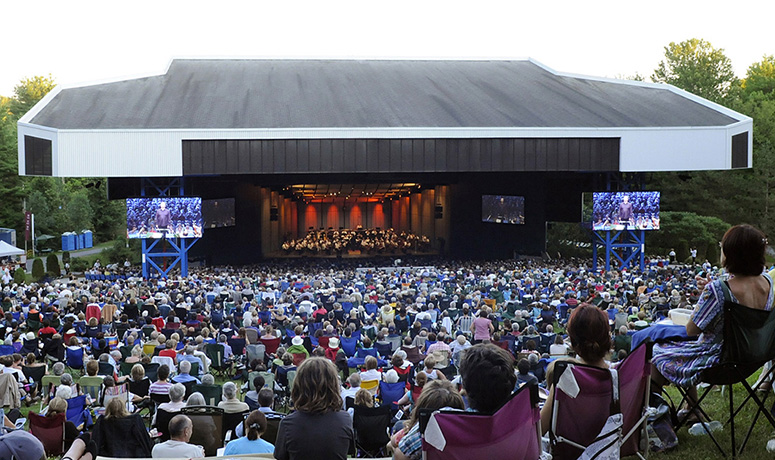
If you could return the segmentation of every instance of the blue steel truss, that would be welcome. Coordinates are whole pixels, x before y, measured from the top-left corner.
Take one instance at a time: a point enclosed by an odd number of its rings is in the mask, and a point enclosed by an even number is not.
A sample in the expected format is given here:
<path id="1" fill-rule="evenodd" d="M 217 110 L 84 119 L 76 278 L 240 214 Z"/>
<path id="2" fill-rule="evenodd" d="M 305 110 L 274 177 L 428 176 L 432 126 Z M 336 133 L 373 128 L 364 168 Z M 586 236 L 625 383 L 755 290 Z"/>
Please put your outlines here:
<path id="1" fill-rule="evenodd" d="M 163 237 L 159 239 L 142 239 L 142 273 L 144 278 L 150 278 L 152 270 L 159 278 L 168 278 L 169 273 L 176 268 L 180 268 L 180 274 L 184 277 L 188 277 L 188 251 L 199 239 L 168 238 Z M 185 196 L 184 178 L 169 179 L 147 178 L 141 178 L 141 197 L 159 197 Z"/>
<path id="2" fill-rule="evenodd" d="M 598 271 L 598 247 L 604 248 L 605 254 L 605 271 L 610 270 L 612 258 L 618 261 L 619 268 L 632 267 L 636 264 L 642 272 L 645 268 L 645 230 L 625 229 L 616 231 L 592 231 L 593 270 Z M 605 175 L 605 187 L 607 191 L 620 191 L 643 190 L 645 182 L 644 173 L 632 173 L 610 172 Z"/>

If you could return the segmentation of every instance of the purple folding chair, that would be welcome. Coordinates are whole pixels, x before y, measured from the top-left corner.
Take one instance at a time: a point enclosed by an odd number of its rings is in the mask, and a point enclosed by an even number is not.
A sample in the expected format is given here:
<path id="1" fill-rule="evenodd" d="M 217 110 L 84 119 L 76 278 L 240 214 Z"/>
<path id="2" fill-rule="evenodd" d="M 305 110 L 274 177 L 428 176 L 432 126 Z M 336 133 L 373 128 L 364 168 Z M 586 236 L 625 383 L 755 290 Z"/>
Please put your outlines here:
<path id="1" fill-rule="evenodd" d="M 651 360 L 651 349 L 652 343 L 648 342 L 633 350 L 617 369 L 619 400 L 615 401 L 613 395 L 612 373 L 607 370 L 567 361 L 556 361 L 554 369 L 553 384 L 555 388 L 551 424 L 549 433 L 552 449 L 552 455 L 555 460 L 577 459 L 586 447 L 590 445 L 601 432 L 609 416 L 620 412 L 622 416 L 621 456 L 637 455 L 642 458 L 639 448 L 641 436 L 645 436 L 647 416 L 645 411 L 649 404 Z M 574 398 L 563 389 L 573 387 L 560 384 L 564 372 L 571 372 L 578 387 L 578 394 Z"/>
<path id="2" fill-rule="evenodd" d="M 517 391 L 505 405 L 492 415 L 488 415 L 457 411 L 435 411 L 424 426 L 422 449 L 426 460 L 468 460 L 482 457 L 483 452 L 488 460 L 539 460 L 541 453 L 540 424 L 540 412 L 538 408 L 538 391 L 536 385 L 525 385 Z M 443 446 L 438 441 L 443 439 Z"/>

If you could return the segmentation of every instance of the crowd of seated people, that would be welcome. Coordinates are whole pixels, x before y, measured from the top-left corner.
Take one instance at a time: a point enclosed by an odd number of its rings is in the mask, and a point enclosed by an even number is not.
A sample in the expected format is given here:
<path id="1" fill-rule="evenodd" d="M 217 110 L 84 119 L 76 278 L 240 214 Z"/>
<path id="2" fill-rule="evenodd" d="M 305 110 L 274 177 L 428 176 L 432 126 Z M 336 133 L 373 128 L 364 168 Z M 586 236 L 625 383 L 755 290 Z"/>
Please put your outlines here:
<path id="1" fill-rule="evenodd" d="M 407 254 L 411 252 L 427 252 L 430 248 L 430 241 L 426 236 L 404 231 L 398 232 L 391 228 L 385 229 L 364 229 L 360 227 L 355 229 L 343 229 L 335 230 L 331 228 L 310 231 L 304 237 L 296 239 L 289 239 L 282 244 L 282 249 L 289 253 L 293 252 L 304 254 L 339 254 L 351 251 L 357 251 L 368 254 Z"/>
<path id="2" fill-rule="evenodd" d="M 71 460 L 123 455 L 193 457 L 202 441 L 192 409 L 205 406 L 227 418 L 239 417 L 230 440 L 215 440 L 230 453 L 273 450 L 277 458 L 313 458 L 326 449 L 334 459 L 353 453 L 354 419 L 346 409 L 390 405 L 393 416 L 402 408 L 403 418 L 395 420 L 385 446 L 398 458 L 419 458 L 418 408 L 458 407 L 492 414 L 521 385 L 537 384 L 551 393 L 551 361 L 576 355 L 580 361 L 599 366 L 624 359 L 629 352 L 633 333 L 678 307 L 697 304 L 703 286 L 693 267 L 651 267 L 646 271 L 612 271 L 594 274 L 584 263 L 523 260 L 475 262 L 422 259 L 421 268 L 392 271 L 378 269 L 383 260 L 364 268 L 364 262 L 284 261 L 246 267 L 222 267 L 194 270 L 188 278 L 161 280 L 124 279 L 108 280 L 73 279 L 51 284 L 5 285 L 0 336 L 3 340 L 2 373 L 13 375 L 13 385 L 0 393 L 14 392 L 11 407 L 38 402 L 48 415 L 67 413 L 66 435 Z M 604 323 L 605 337 L 573 336 L 573 316 L 591 308 Z M 118 429 L 149 442 L 138 442 L 131 452 L 122 452 L 108 437 Z M 585 348 L 589 340 L 597 340 L 594 354 Z M 20 414 L 6 411 L 11 425 Z M 40 377 L 30 367 L 43 367 Z"/>

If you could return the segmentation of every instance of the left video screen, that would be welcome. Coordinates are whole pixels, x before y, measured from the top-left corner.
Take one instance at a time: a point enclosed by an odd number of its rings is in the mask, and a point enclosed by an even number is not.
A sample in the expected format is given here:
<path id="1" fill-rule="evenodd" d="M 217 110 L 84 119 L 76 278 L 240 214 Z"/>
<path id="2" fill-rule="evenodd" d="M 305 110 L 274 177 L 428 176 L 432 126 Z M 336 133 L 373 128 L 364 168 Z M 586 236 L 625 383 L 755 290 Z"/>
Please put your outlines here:
<path id="1" fill-rule="evenodd" d="M 127 211 L 127 238 L 141 239 L 176 238 L 202 238 L 203 221 L 202 216 L 202 201 L 200 197 L 160 197 L 158 198 L 130 198 L 126 199 Z"/>

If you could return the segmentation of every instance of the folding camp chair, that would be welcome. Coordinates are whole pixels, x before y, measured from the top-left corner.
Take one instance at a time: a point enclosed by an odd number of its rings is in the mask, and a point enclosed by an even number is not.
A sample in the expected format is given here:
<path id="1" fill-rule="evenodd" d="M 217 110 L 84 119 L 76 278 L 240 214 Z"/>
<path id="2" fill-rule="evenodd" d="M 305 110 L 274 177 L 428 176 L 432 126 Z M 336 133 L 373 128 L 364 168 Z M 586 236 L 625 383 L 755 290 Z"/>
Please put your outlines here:
<path id="1" fill-rule="evenodd" d="M 402 398 L 405 392 L 406 382 L 400 382 L 390 383 L 382 381 L 379 384 L 379 396 L 382 402 L 380 403 L 383 405 L 389 406 L 394 414 L 398 409 L 396 402 Z"/>
<path id="2" fill-rule="evenodd" d="M 76 424 L 74 425 L 80 429 L 82 424 L 84 429 L 92 425 L 93 424 L 90 412 L 86 408 L 86 395 L 80 395 L 67 400 L 68 406 L 66 419 Z"/>
<path id="3" fill-rule="evenodd" d="M 575 459 L 597 438 L 610 416 L 618 413 L 622 413 L 621 448 L 621 456 L 637 455 L 643 458 L 639 450 L 641 437 L 646 435 L 647 408 L 649 403 L 651 360 L 651 343 L 640 344 L 620 365 L 614 374 L 609 370 L 566 361 L 557 361 L 554 368 L 553 383 L 555 388 L 551 424 L 549 432 L 553 458 L 558 460 Z M 566 383 L 575 381 L 578 391 L 571 391 L 573 386 Z M 618 390 L 618 400 L 615 396 L 614 389 Z M 563 377 L 564 372 L 571 372 L 568 376 Z"/>
<path id="4" fill-rule="evenodd" d="M 205 456 L 213 456 L 217 455 L 217 450 L 223 446 L 223 422 L 224 410 L 219 408 L 208 406 L 189 406 L 181 409 L 180 413 L 189 417 L 193 423 L 193 433 L 189 442 L 192 444 L 204 446 Z"/>
<path id="5" fill-rule="evenodd" d="M 64 436 L 65 432 L 64 427 L 66 420 L 66 414 L 57 414 L 52 417 L 46 417 L 30 412 L 28 415 L 30 427 L 30 432 L 41 441 L 45 449 L 47 457 L 59 456 L 64 453 Z"/>
<path id="6" fill-rule="evenodd" d="M 68 368 L 72 370 L 78 371 L 79 375 L 83 372 L 84 366 L 84 350 L 80 348 L 73 350 L 69 348 L 66 348 L 65 362 Z"/>
<path id="7" fill-rule="evenodd" d="M 98 375 L 107 376 L 114 376 L 115 370 L 115 369 L 112 364 L 111 364 L 107 362 L 99 362 L 98 365 Z"/>
<path id="8" fill-rule="evenodd" d="M 96 376 L 93 377 L 89 376 L 82 376 L 78 381 L 79 386 L 83 392 L 91 397 L 93 401 L 99 401 L 101 396 L 103 381 L 102 377 Z"/>
<path id="9" fill-rule="evenodd" d="M 214 385 L 196 384 L 192 386 L 193 392 L 198 392 L 202 394 L 204 398 L 207 405 L 213 406 L 217 406 L 221 400 L 222 396 L 222 387 L 219 385 Z"/>
<path id="10" fill-rule="evenodd" d="M 170 435 L 168 429 L 169 421 L 178 413 L 174 412 L 168 412 L 164 410 L 157 408 L 155 413 L 156 415 L 155 422 L 154 426 L 160 434 L 160 441 L 163 442 L 170 439 Z"/>
<path id="11" fill-rule="evenodd" d="M 348 358 L 352 358 L 355 354 L 357 349 L 357 339 L 354 337 L 342 337 L 340 340 L 340 345 L 342 349 L 345 353 Z"/>
<path id="12" fill-rule="evenodd" d="M 46 371 L 46 366 L 23 366 L 22 369 L 23 373 L 27 378 L 32 380 L 37 384 L 40 389 L 41 383 Z"/>
<path id="13" fill-rule="evenodd" d="M 259 342 L 263 343 L 266 348 L 266 353 L 273 355 L 277 350 L 280 345 L 281 339 L 278 337 L 271 339 L 267 339 L 261 338 Z"/>
<path id="14" fill-rule="evenodd" d="M 701 422 L 719 451 L 726 457 L 726 453 L 706 424 L 710 418 L 701 406 L 702 402 L 714 386 L 726 385 L 729 396 L 729 418 L 727 422 L 730 426 L 732 456 L 736 457 L 742 453 L 760 415 L 763 414 L 775 429 L 775 419 L 772 412 L 765 408 L 764 403 L 756 393 L 760 386 L 752 387 L 747 383 L 747 378 L 775 357 L 775 309 L 769 311 L 754 309 L 732 302 L 728 286 L 724 283 L 724 327 L 720 363 L 701 372 L 700 381 L 709 384 L 705 391 L 691 407 L 684 418 L 679 420 L 675 428 L 676 430 L 686 423 L 689 414 L 699 412 Z M 738 452 L 736 448 L 735 425 L 735 417 L 751 399 L 759 407 Z M 744 401 L 735 409 L 732 387 L 737 383 L 742 384 L 748 394 Z M 773 371 L 773 367 L 759 378 L 760 383 L 768 380 Z M 684 401 L 690 401 L 684 388 L 678 387 Z"/>
<path id="15" fill-rule="evenodd" d="M 234 439 L 233 432 L 239 424 L 243 422 L 248 415 L 249 411 L 245 411 L 237 413 L 223 413 L 223 435 L 226 440 L 229 432 L 233 434 L 227 438 L 229 439 Z"/>
<path id="16" fill-rule="evenodd" d="M 161 365 L 157 362 L 152 362 L 149 364 L 143 364 L 143 369 L 144 367 L 146 377 L 152 382 L 154 382 L 157 380 L 158 370 Z M 174 366 L 169 369 L 174 372 Z"/>
<path id="17" fill-rule="evenodd" d="M 251 344 L 246 346 L 247 356 L 247 362 L 250 363 L 254 360 L 258 360 L 262 362 L 265 360 L 266 346 L 262 343 L 257 344 Z"/>
<path id="18" fill-rule="evenodd" d="M 538 390 L 537 385 L 526 385 L 521 388 L 495 413 L 491 415 L 449 410 L 420 413 L 420 429 L 423 434 L 423 448 L 424 458 L 428 460 L 468 460 L 481 457 L 482 452 L 486 452 L 486 459 L 491 460 L 537 460 L 541 457 L 540 418 Z"/>
<path id="19" fill-rule="evenodd" d="M 371 458 L 383 456 L 385 447 L 390 440 L 389 429 L 392 417 L 389 405 L 375 407 L 355 406 L 353 414 L 353 429 L 355 433 L 355 445 L 359 452 Z"/>
<path id="20" fill-rule="evenodd" d="M 123 400 L 125 404 L 128 402 L 129 396 L 129 392 L 127 384 L 124 384 L 110 387 L 106 387 L 103 393 L 103 397 L 102 406 L 106 407 L 111 400 L 115 399 L 119 399 Z"/>
<path id="21" fill-rule="evenodd" d="M 209 368 L 212 373 L 226 377 L 231 366 L 227 366 L 224 361 L 224 346 L 221 344 L 207 344 L 204 349 L 206 356 L 212 361 Z"/>

